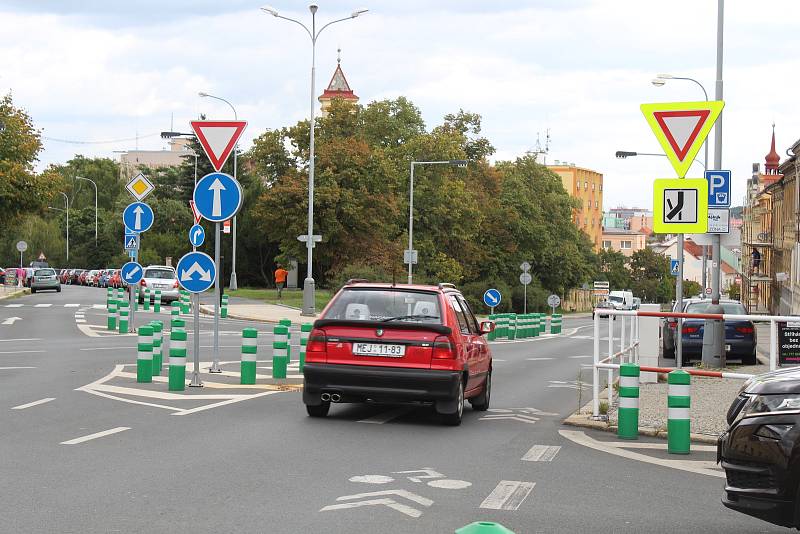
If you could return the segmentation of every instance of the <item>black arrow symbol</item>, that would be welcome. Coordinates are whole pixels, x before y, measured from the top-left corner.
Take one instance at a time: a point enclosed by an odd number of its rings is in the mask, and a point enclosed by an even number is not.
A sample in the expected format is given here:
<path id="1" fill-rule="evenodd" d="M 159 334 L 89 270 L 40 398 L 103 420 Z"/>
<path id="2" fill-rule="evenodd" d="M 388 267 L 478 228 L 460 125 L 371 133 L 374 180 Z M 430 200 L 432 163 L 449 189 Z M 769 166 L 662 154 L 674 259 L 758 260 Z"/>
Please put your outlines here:
<path id="1" fill-rule="evenodd" d="M 670 220 L 677 216 L 679 221 L 682 219 L 681 214 L 682 209 L 684 205 L 684 191 L 678 191 L 678 195 L 677 202 L 674 208 L 671 201 L 668 197 L 667 200 L 667 204 L 670 210 L 667 215 L 667 219 Z"/>

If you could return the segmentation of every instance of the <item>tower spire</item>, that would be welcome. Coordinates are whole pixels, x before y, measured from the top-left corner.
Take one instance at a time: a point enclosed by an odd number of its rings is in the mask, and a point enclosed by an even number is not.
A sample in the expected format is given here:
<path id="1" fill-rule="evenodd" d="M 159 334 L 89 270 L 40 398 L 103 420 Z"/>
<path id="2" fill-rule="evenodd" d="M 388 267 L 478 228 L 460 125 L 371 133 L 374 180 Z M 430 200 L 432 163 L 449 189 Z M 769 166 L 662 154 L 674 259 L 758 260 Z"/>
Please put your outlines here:
<path id="1" fill-rule="evenodd" d="M 780 155 L 776 152 L 775 141 L 775 126 L 774 121 L 772 125 L 772 130 L 771 147 L 770 151 L 765 158 L 765 174 L 778 174 L 778 168 L 780 161 Z"/>

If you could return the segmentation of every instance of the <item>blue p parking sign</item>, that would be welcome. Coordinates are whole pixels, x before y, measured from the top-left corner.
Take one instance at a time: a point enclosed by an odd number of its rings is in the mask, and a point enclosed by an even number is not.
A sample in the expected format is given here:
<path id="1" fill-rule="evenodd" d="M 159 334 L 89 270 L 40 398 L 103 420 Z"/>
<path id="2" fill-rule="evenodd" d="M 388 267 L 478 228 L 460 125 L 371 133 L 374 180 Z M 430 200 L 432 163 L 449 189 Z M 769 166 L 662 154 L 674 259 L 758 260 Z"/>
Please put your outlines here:
<path id="1" fill-rule="evenodd" d="M 731 170 L 709 170 L 705 172 L 705 177 L 708 182 L 708 205 L 710 208 L 719 207 L 730 207 L 731 203 Z"/>

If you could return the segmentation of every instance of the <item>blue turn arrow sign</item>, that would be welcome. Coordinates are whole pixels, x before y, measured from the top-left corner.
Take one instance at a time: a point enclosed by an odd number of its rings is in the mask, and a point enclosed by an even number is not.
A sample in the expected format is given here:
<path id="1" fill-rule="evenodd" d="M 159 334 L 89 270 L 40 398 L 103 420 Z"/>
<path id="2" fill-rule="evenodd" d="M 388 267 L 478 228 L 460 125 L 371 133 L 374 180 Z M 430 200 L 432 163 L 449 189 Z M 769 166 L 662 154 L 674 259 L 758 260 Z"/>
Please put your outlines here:
<path id="1" fill-rule="evenodd" d="M 123 265 L 120 272 L 121 277 L 127 284 L 132 285 L 139 283 L 143 276 L 143 268 L 139 263 L 132 261 Z"/>
<path id="2" fill-rule="evenodd" d="M 198 247 L 203 244 L 205 237 L 205 232 L 202 226 L 198 224 L 192 226 L 189 232 L 189 240 L 193 247 Z"/>
<path id="3" fill-rule="evenodd" d="M 183 256 L 179 261 L 176 268 L 179 284 L 188 291 L 194 293 L 199 293 L 205 291 L 213 285 L 216 279 L 216 267 L 213 259 L 205 253 L 199 252 L 190 252 Z"/>
<path id="4" fill-rule="evenodd" d="M 197 183 L 193 195 L 195 206 L 200 215 L 207 220 L 214 222 L 220 222 L 230 219 L 238 212 L 241 207 L 243 197 L 241 185 L 230 175 L 223 173 L 215 172 L 205 176 Z"/>
<path id="5" fill-rule="evenodd" d="M 489 289 L 484 293 L 483 298 L 485 304 L 490 307 L 495 307 L 499 305 L 502 299 L 501 294 L 497 289 L 491 288 L 493 289 Z"/>
<path id="6" fill-rule="evenodd" d="M 152 208 L 148 204 L 141 202 L 135 202 L 128 205 L 123 212 L 123 220 L 125 227 L 134 232 L 139 233 L 144 232 L 150 229 L 154 221 L 154 216 Z"/>

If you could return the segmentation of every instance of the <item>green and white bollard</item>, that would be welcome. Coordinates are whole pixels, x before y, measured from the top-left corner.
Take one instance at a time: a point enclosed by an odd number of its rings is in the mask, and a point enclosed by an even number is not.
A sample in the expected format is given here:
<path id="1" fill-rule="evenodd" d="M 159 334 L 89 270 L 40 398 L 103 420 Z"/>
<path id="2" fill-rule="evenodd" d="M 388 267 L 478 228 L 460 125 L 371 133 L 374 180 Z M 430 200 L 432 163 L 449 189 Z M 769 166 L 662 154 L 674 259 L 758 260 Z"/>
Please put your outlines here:
<path id="1" fill-rule="evenodd" d="M 299 372 L 302 373 L 304 367 L 308 341 L 310 334 L 313 328 L 313 323 L 301 323 L 300 338 L 299 363 Z"/>
<path id="2" fill-rule="evenodd" d="M 455 530 L 455 534 L 514 534 L 514 532 L 498 523 L 483 521 L 475 522 Z"/>
<path id="3" fill-rule="evenodd" d="M 160 313 L 161 305 L 161 290 L 157 289 L 156 288 L 154 295 L 154 312 L 156 313 Z"/>
<path id="4" fill-rule="evenodd" d="M 542 335 L 546 333 L 547 321 L 547 316 L 545 313 L 541 313 L 537 315 L 539 315 L 540 321 L 539 330 L 539 334 Z"/>
<path id="5" fill-rule="evenodd" d="M 552 314 L 550 324 L 550 334 L 560 334 L 561 332 L 562 318 L 562 314 Z"/>
<path id="6" fill-rule="evenodd" d="M 668 373 L 668 422 L 667 426 L 668 438 L 668 453 L 673 454 L 690 454 L 690 374 L 680 369 Z"/>
<path id="7" fill-rule="evenodd" d="M 186 325 L 186 323 L 184 319 L 180 318 L 172 320 L 171 321 L 171 330 L 172 328 L 181 329 L 185 329 Z"/>
<path id="8" fill-rule="evenodd" d="M 122 334 L 128 333 L 129 305 L 127 301 L 123 300 L 120 302 L 119 315 L 119 333 Z"/>
<path id="9" fill-rule="evenodd" d="M 245 385 L 252 385 L 256 383 L 256 366 L 257 344 L 257 329 L 253 328 L 244 328 L 242 332 L 241 360 L 240 367 L 240 384 Z"/>
<path id="10" fill-rule="evenodd" d="M 287 365 L 291 360 L 291 327 L 292 325 L 291 320 L 284 318 L 279 321 L 279 324 L 286 327 L 286 335 L 287 351 L 286 355 L 287 359 Z"/>
<path id="11" fill-rule="evenodd" d="M 187 333 L 184 329 L 178 328 L 173 328 L 170 333 L 169 354 L 168 387 L 169 391 L 184 391 L 186 384 Z"/>
<path id="12" fill-rule="evenodd" d="M 171 316 L 170 329 L 175 328 L 175 321 L 180 319 L 180 311 L 181 313 L 180 304 L 178 301 L 173 301 L 171 304 Z"/>
<path id="13" fill-rule="evenodd" d="M 152 354 L 153 350 L 153 330 L 151 326 L 141 326 L 138 331 L 137 354 L 137 383 L 148 383 L 152 382 L 153 368 Z"/>
<path id="14" fill-rule="evenodd" d="M 497 315 L 495 314 L 491 314 L 488 316 L 488 320 L 494 322 L 495 324 L 495 329 L 487 335 L 487 340 L 490 341 L 495 341 L 497 336 Z"/>
<path id="15" fill-rule="evenodd" d="M 160 376 L 163 365 L 163 322 L 156 320 L 149 323 L 153 330 L 153 359 L 152 372 L 153 376 Z"/>
<path id="16" fill-rule="evenodd" d="M 117 318 L 118 314 L 117 309 L 117 301 L 112 298 L 109 301 L 107 305 L 108 314 L 107 317 L 107 330 L 116 330 L 117 326 Z"/>
<path id="17" fill-rule="evenodd" d="M 507 330 L 507 323 L 508 319 L 506 314 L 499 314 L 498 317 L 497 329 L 498 333 L 497 334 L 497 338 L 502 338 L 506 337 L 508 333 Z"/>
<path id="18" fill-rule="evenodd" d="M 191 298 L 189 292 L 185 290 L 181 290 L 181 310 L 183 314 L 189 314 L 191 311 Z"/>
<path id="19" fill-rule="evenodd" d="M 287 375 L 288 359 L 288 328 L 283 325 L 276 325 L 273 330 L 274 338 L 273 344 L 272 377 L 275 379 L 285 379 Z"/>
<path id="20" fill-rule="evenodd" d="M 227 318 L 228 312 L 228 295 L 222 295 L 221 300 L 220 317 L 223 318 Z"/>
<path id="21" fill-rule="evenodd" d="M 114 299 L 114 292 L 113 288 L 109 287 L 107 288 L 106 303 L 106 307 L 108 308 L 110 304 Z"/>
<path id="22" fill-rule="evenodd" d="M 512 340 L 516 339 L 517 329 L 517 314 L 510 314 L 509 323 L 509 329 L 508 340 Z"/>
<path id="23" fill-rule="evenodd" d="M 620 365 L 619 394 L 618 423 L 618 438 L 633 440 L 638 439 L 639 401 L 639 386 L 640 368 L 637 364 L 625 363 Z"/>
<path id="24" fill-rule="evenodd" d="M 138 311 L 139 307 L 138 298 L 140 290 L 138 284 L 131 287 L 131 290 L 133 294 L 133 309 L 134 311 Z"/>
<path id="25" fill-rule="evenodd" d="M 540 328 L 539 329 L 540 321 L 539 314 L 534 312 L 531 316 L 531 337 L 538 337 Z"/>
<path id="26" fill-rule="evenodd" d="M 145 287 L 144 291 L 143 310 L 145 311 L 149 311 L 150 309 L 150 289 L 149 287 Z"/>

